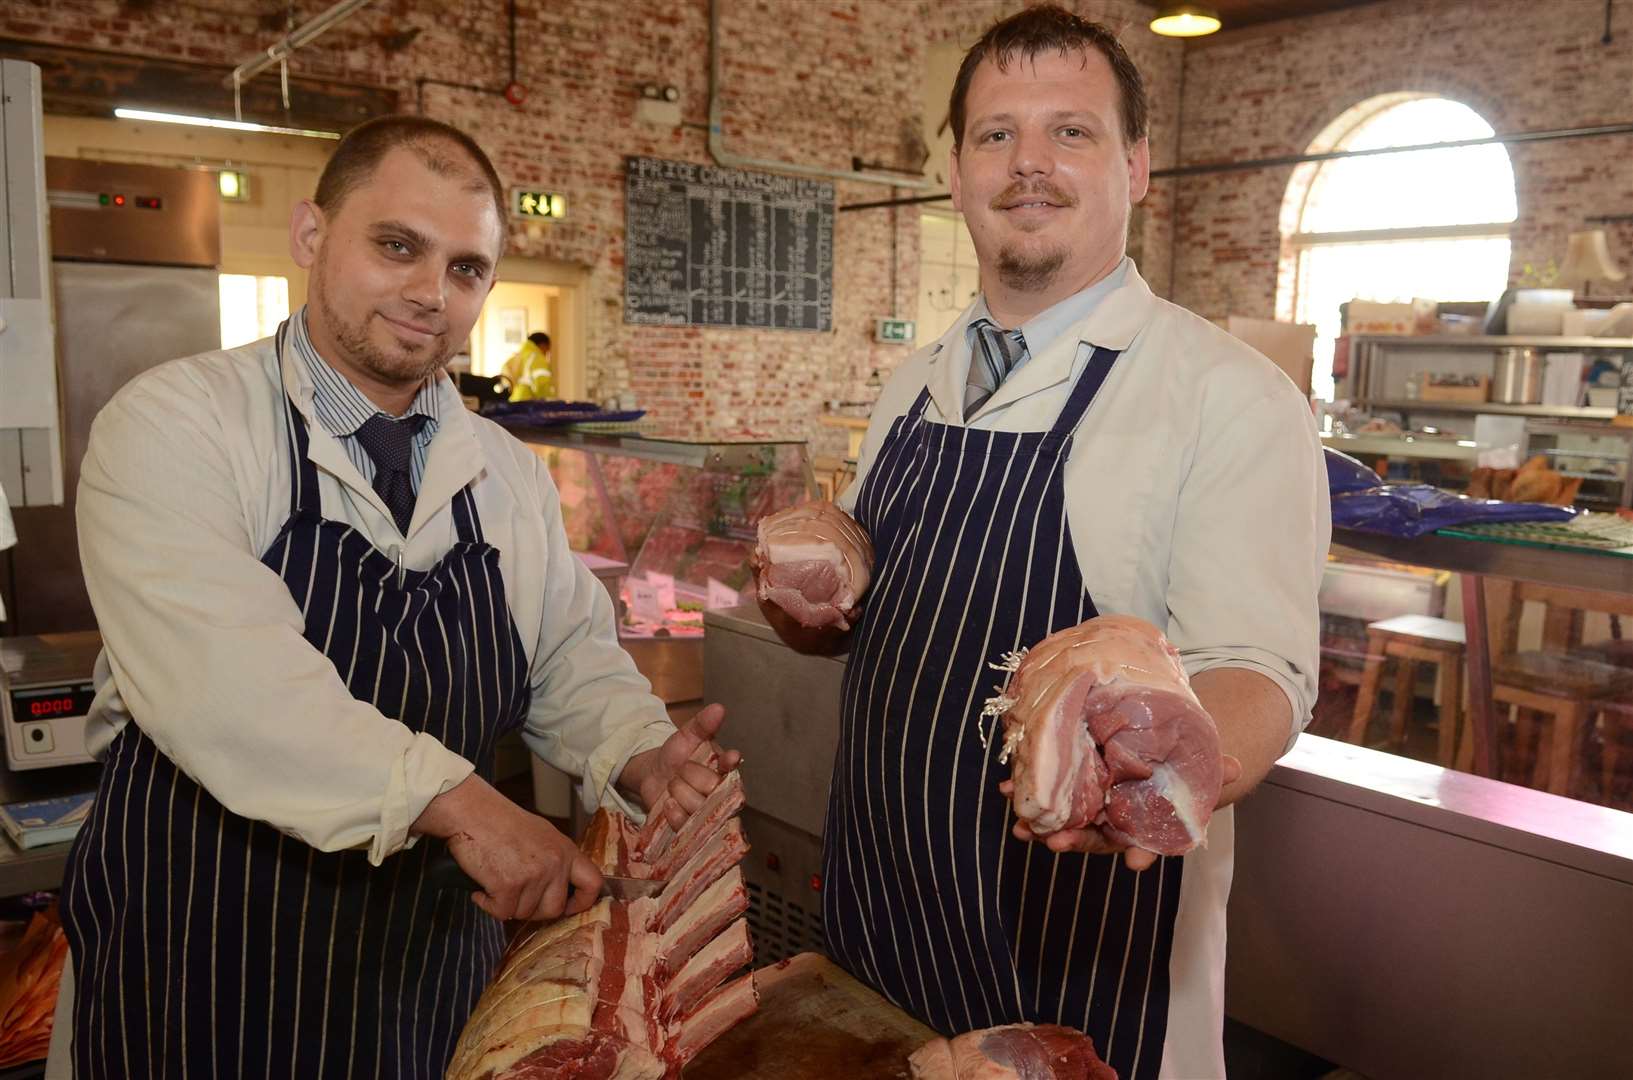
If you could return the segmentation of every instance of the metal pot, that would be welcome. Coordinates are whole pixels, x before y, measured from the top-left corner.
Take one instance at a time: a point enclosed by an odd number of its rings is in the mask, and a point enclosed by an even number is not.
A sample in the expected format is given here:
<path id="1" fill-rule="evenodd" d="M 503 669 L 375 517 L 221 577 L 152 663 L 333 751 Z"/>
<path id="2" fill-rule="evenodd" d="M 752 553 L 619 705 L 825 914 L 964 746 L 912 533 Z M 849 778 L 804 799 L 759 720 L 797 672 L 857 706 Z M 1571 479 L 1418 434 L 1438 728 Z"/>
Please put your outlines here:
<path id="1" fill-rule="evenodd" d="M 1498 403 L 1521 404 L 1532 404 L 1540 401 L 1544 358 L 1538 349 L 1529 347 L 1508 347 L 1497 350 L 1491 400 Z"/>

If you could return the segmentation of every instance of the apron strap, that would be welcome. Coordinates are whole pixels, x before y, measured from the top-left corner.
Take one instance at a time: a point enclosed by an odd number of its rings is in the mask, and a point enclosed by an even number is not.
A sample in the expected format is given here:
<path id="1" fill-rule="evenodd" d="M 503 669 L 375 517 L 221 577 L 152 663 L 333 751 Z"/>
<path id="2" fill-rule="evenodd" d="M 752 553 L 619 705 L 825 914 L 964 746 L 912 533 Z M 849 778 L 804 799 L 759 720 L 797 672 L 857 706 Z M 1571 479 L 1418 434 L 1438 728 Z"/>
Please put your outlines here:
<path id="1" fill-rule="evenodd" d="M 1095 347 L 1089 362 L 1076 381 L 1067 401 L 1049 432 L 1051 439 L 1064 440 L 1069 438 L 1082 419 L 1107 377 L 1121 352 L 1103 347 Z"/>
<path id="2" fill-rule="evenodd" d="M 309 459 L 309 437 L 304 419 L 298 414 L 287 392 L 283 396 L 288 451 L 290 456 L 291 482 L 291 518 L 304 511 L 317 516 L 321 516 L 321 498 L 318 485 L 316 469 Z M 288 339 L 289 325 L 287 320 L 280 325 L 276 338 L 276 348 L 280 361 L 280 373 Z"/>
<path id="3" fill-rule="evenodd" d="M 483 535 L 472 492 L 472 486 L 468 484 L 455 495 L 452 505 L 458 539 L 464 543 L 484 543 Z"/>

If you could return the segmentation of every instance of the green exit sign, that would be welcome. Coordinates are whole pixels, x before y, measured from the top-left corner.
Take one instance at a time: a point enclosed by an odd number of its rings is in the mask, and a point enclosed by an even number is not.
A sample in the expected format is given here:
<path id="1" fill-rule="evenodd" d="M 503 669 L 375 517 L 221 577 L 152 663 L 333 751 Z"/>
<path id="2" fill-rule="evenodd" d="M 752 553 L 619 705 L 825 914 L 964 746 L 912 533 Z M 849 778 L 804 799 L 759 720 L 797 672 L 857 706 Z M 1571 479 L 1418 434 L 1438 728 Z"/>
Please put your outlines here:
<path id="1" fill-rule="evenodd" d="M 891 318 L 878 318 L 877 323 L 875 341 L 882 343 L 914 343 L 916 336 L 916 326 L 915 321 Z"/>
<path id="2" fill-rule="evenodd" d="M 566 209 L 566 203 L 564 195 L 516 189 L 513 193 L 513 207 L 516 214 L 523 217 L 564 218 Z"/>

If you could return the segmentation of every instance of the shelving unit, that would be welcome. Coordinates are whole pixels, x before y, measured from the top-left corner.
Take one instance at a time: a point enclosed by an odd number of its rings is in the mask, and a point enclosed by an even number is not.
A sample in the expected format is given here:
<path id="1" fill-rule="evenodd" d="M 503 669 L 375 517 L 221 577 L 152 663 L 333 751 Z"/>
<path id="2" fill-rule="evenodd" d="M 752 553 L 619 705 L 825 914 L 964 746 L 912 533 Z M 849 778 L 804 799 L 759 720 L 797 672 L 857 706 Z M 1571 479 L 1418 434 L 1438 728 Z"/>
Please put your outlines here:
<path id="1" fill-rule="evenodd" d="M 1609 356 L 1620 361 L 1633 356 L 1633 338 L 1433 335 L 1417 336 L 1358 335 L 1350 341 L 1350 367 L 1337 395 L 1362 408 L 1400 412 L 1405 420 L 1414 415 L 1468 416 L 1481 413 L 1552 419 L 1606 420 L 1614 415 L 1614 408 L 1487 402 L 1434 401 L 1405 398 L 1406 377 L 1433 354 L 1441 367 L 1455 374 L 1493 375 L 1498 350 L 1509 348 L 1532 348 L 1545 352 L 1576 352 L 1588 357 Z"/>

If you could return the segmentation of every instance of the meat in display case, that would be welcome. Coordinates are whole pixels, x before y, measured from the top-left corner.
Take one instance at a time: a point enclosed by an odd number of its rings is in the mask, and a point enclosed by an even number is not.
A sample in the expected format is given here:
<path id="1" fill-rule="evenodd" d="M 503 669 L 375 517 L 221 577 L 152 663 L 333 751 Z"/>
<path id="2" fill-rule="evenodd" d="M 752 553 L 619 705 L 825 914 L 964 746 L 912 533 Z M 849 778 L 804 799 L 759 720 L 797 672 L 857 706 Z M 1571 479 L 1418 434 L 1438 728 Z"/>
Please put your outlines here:
<path id="1" fill-rule="evenodd" d="M 815 496 L 814 480 L 804 442 L 733 437 L 709 439 L 652 429 L 597 431 L 584 424 L 574 429 L 521 429 L 516 432 L 546 463 L 561 494 L 563 516 L 572 549 L 629 564 L 629 572 L 618 585 L 620 636 L 628 639 L 701 638 L 705 608 L 731 607 L 754 598 L 749 562 L 760 517 Z"/>

